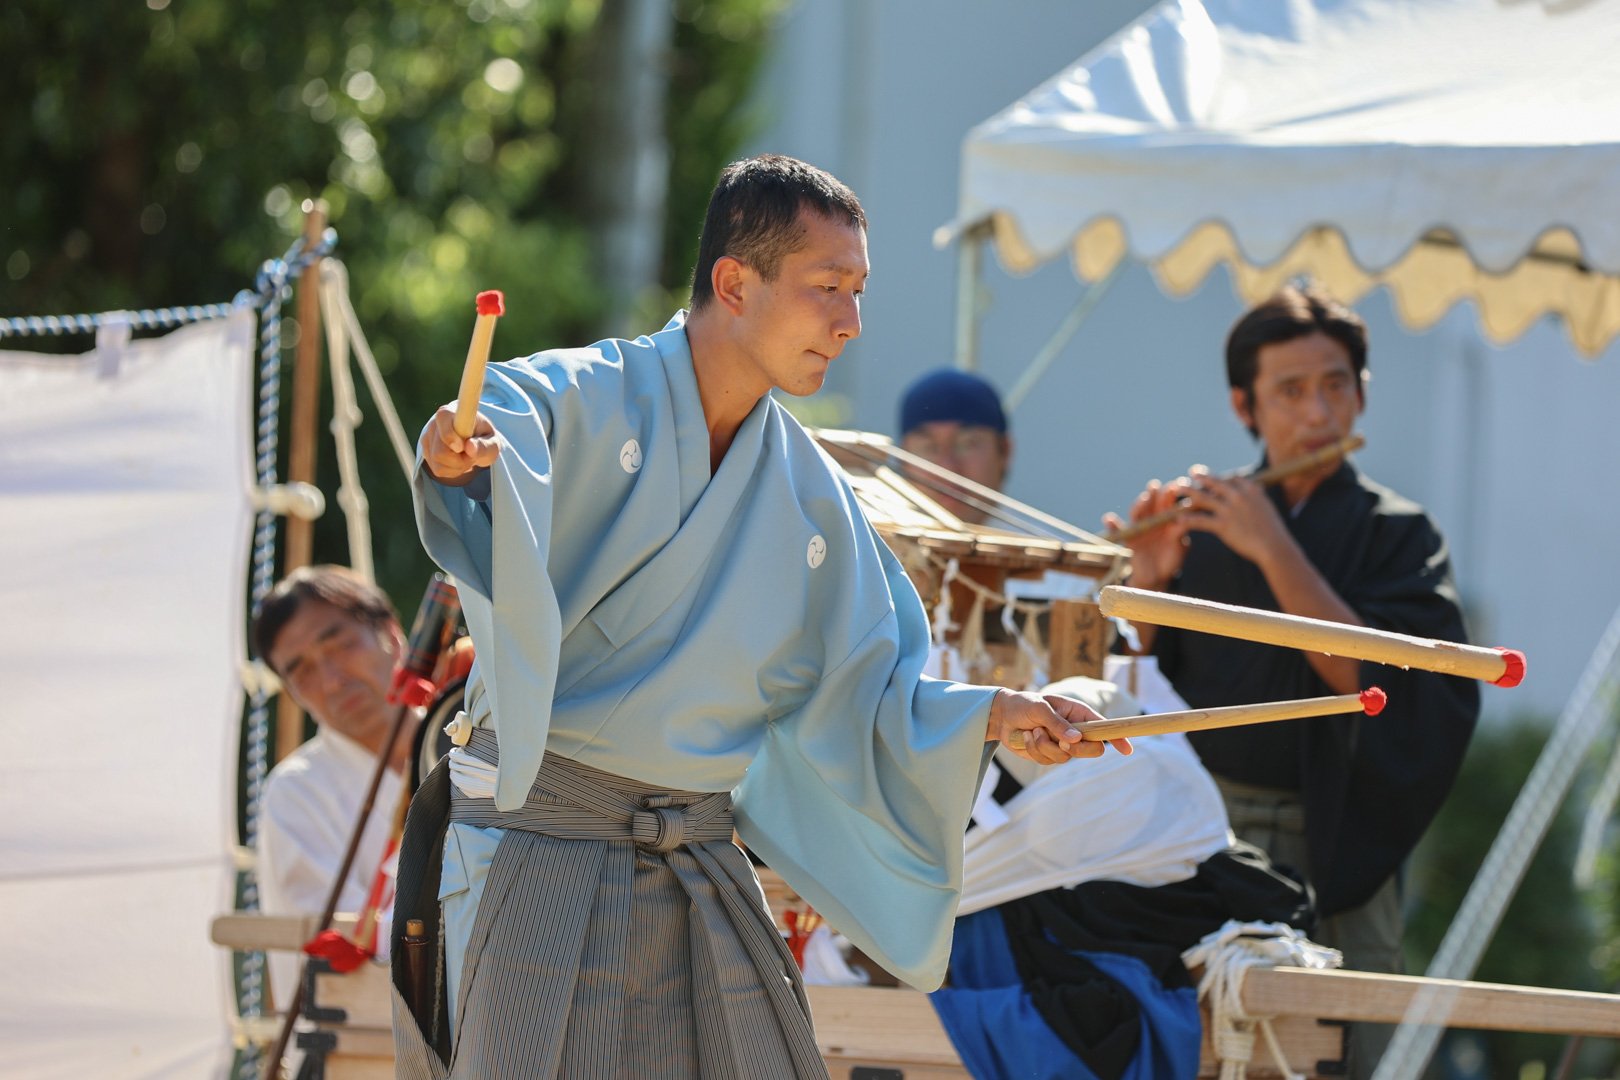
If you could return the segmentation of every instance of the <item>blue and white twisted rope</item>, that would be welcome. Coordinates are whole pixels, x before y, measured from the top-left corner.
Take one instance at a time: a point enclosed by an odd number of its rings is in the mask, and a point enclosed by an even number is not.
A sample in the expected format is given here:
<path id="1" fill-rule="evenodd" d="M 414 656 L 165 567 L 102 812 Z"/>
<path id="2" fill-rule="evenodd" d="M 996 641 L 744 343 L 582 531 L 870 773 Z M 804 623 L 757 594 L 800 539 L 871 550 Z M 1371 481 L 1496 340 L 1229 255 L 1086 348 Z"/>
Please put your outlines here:
<path id="1" fill-rule="evenodd" d="M 256 479 L 260 490 L 268 490 L 275 484 L 279 429 L 281 366 L 281 308 L 291 294 L 291 281 L 309 265 L 331 251 L 336 242 L 336 231 L 327 229 L 316 246 L 306 250 L 303 238 L 298 239 L 282 258 L 265 261 L 255 280 L 256 302 L 260 309 L 260 348 L 258 406 L 255 452 Z M 246 756 L 244 783 L 244 846 L 256 848 L 260 802 L 269 768 L 269 695 L 257 681 L 252 692 L 245 734 Z M 262 508 L 256 516 L 250 585 L 251 612 L 256 615 L 273 586 L 276 537 L 275 514 Z M 237 979 L 238 1014 L 245 1018 L 263 1016 L 265 955 L 260 951 L 244 954 Z M 244 870 L 239 873 L 240 909 L 253 912 L 259 909 L 259 891 L 254 873 Z M 251 1042 L 238 1057 L 237 1076 L 244 1080 L 256 1080 L 261 1070 L 260 1052 Z"/>
<path id="2" fill-rule="evenodd" d="M 243 304 L 257 304 L 258 297 L 252 292 L 242 291 L 232 303 L 149 309 L 120 313 L 134 329 L 171 329 L 185 324 L 226 317 Z M 0 338 L 11 336 L 58 336 L 96 332 L 107 319 L 107 314 L 79 314 L 60 316 L 32 316 L 0 318 Z"/>

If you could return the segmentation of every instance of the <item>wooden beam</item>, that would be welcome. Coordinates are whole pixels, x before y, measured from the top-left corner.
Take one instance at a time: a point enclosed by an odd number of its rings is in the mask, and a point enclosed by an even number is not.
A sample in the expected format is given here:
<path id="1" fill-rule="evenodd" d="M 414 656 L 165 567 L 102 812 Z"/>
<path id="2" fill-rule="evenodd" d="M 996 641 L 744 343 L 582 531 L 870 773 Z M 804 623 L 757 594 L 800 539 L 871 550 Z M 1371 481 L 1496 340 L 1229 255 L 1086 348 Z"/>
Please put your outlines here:
<path id="1" fill-rule="evenodd" d="M 854 1067 L 899 1069 L 908 1080 L 967 1080 L 968 1075 L 927 996 L 912 989 L 814 986 L 805 987 L 812 1011 L 818 1045 L 834 1076 L 847 1076 Z M 1344 1028 L 1301 1017 L 1283 1017 L 1274 1022 L 1274 1031 L 1293 1070 L 1308 1076 L 1317 1075 L 1322 1064 L 1340 1062 L 1344 1053 Z M 1280 1075 L 1268 1052 L 1258 1043 L 1247 1074 L 1255 1078 Z M 1220 1069 L 1206 1032 L 1202 1042 L 1199 1076 L 1216 1076 Z M 1008 1031 L 1004 1037 L 1017 1038 L 1018 1032 Z"/>
<path id="2" fill-rule="evenodd" d="M 315 260 L 303 271 L 299 280 L 297 302 L 298 339 L 296 345 L 289 436 L 287 480 L 314 484 L 317 455 L 317 431 L 321 383 L 321 331 L 319 293 L 320 260 Z M 285 573 L 309 564 L 312 552 L 312 522 L 290 514 L 286 522 Z M 305 214 L 304 242 L 307 248 L 316 245 L 326 226 L 327 208 L 325 200 L 305 200 L 302 207 Z"/>
<path id="3" fill-rule="evenodd" d="M 1253 968 L 1245 976 L 1242 997 L 1245 1010 L 1255 1016 L 1306 1016 L 1348 1021 L 1399 1023 L 1422 990 L 1433 1007 L 1427 1022 L 1451 1027 L 1620 1038 L 1620 995 L 1347 971 L 1323 971 L 1294 968 Z"/>
<path id="4" fill-rule="evenodd" d="M 289 438 L 287 481 L 314 484 L 321 380 L 320 351 L 319 260 L 313 261 L 300 276 L 297 300 L 298 339 L 296 345 Z M 304 729 L 303 712 L 286 691 L 278 699 L 274 761 L 278 762 L 302 745 Z M 285 519 L 283 575 L 310 563 L 312 552 L 312 522 L 291 513 Z M 304 239 L 307 248 L 317 244 L 327 224 L 327 205 L 324 200 L 305 199 L 302 208 L 305 215 Z"/>
<path id="5" fill-rule="evenodd" d="M 315 935 L 320 920 L 314 915 L 273 915 L 239 912 L 215 917 L 210 926 L 210 940 L 214 943 L 229 948 L 245 951 L 280 951 L 301 952 L 303 945 Z M 346 936 L 351 936 L 358 918 L 353 914 L 341 913 L 333 917 L 333 927 Z"/>
<path id="6" fill-rule="evenodd" d="M 806 986 L 820 1048 L 825 1056 L 903 1064 L 908 1066 L 961 1067 L 960 1061 L 927 995 L 916 991 L 885 988 Z"/>

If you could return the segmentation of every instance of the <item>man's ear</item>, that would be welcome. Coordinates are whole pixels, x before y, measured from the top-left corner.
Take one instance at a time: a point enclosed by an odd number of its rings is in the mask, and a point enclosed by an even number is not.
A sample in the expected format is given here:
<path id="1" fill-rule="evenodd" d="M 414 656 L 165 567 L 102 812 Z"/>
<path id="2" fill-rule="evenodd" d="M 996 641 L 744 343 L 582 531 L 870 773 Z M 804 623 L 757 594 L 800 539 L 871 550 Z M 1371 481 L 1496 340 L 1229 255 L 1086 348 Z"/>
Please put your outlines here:
<path id="1" fill-rule="evenodd" d="M 380 632 L 379 636 L 386 652 L 395 659 L 396 665 L 404 660 L 406 643 L 404 633 L 398 622 L 390 620 Z"/>
<path id="2" fill-rule="evenodd" d="M 734 316 L 742 313 L 752 272 L 740 261 L 733 256 L 720 256 L 711 269 L 711 285 L 714 298 Z"/>
<path id="3" fill-rule="evenodd" d="M 1252 404 L 1252 395 L 1250 391 L 1239 387 L 1231 387 L 1230 392 L 1230 400 L 1233 411 L 1244 427 L 1253 435 L 1258 435 L 1257 426 L 1254 420 Z"/>

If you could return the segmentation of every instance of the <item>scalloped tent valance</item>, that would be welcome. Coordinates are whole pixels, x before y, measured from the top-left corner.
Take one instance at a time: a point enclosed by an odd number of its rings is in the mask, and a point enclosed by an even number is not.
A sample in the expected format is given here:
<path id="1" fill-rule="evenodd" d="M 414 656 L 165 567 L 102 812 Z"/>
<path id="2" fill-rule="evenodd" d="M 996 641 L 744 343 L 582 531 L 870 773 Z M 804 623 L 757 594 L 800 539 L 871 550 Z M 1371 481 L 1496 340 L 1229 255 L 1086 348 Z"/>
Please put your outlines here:
<path id="1" fill-rule="evenodd" d="M 1168 0 L 1072 66 L 968 134 L 955 231 L 989 222 L 1000 260 L 1012 273 L 1026 272 L 1068 250 L 1082 280 L 1100 280 L 1127 254 L 1150 264 L 1166 291 L 1185 294 L 1224 262 L 1245 301 L 1256 301 L 1292 277 L 1308 272 L 1348 302 L 1385 285 L 1407 325 L 1426 328 L 1462 299 L 1474 300 L 1489 338 L 1510 341 L 1545 313 L 1561 317 L 1576 348 L 1591 357 L 1620 333 L 1620 210 L 1620 0 L 1560 4 L 1482 0 Z"/>

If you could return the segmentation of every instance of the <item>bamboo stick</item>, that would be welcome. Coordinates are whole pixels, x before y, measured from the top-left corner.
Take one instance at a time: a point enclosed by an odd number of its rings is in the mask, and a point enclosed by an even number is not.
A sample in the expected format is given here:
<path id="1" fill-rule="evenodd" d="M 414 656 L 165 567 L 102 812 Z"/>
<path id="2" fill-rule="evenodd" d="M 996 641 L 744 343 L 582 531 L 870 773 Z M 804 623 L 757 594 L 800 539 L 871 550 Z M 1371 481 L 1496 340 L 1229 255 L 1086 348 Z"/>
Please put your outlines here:
<path id="1" fill-rule="evenodd" d="M 1524 676 L 1526 663 L 1523 653 L 1512 649 L 1494 649 L 1426 638 L 1120 586 L 1104 587 L 1098 603 L 1104 615 L 1155 625 L 1169 626 L 1366 661 L 1479 679 L 1504 687 L 1517 686 Z"/>
<path id="2" fill-rule="evenodd" d="M 1082 741 L 1101 742 L 1123 738 L 1224 728 L 1319 716 L 1357 712 L 1376 715 L 1385 707 L 1388 698 L 1380 688 L 1372 687 L 1359 693 L 1277 702 L 1191 710 L 1080 722 L 1072 725 L 1081 732 Z M 1025 732 L 1016 731 L 1006 740 L 1014 749 L 1023 749 Z"/>

